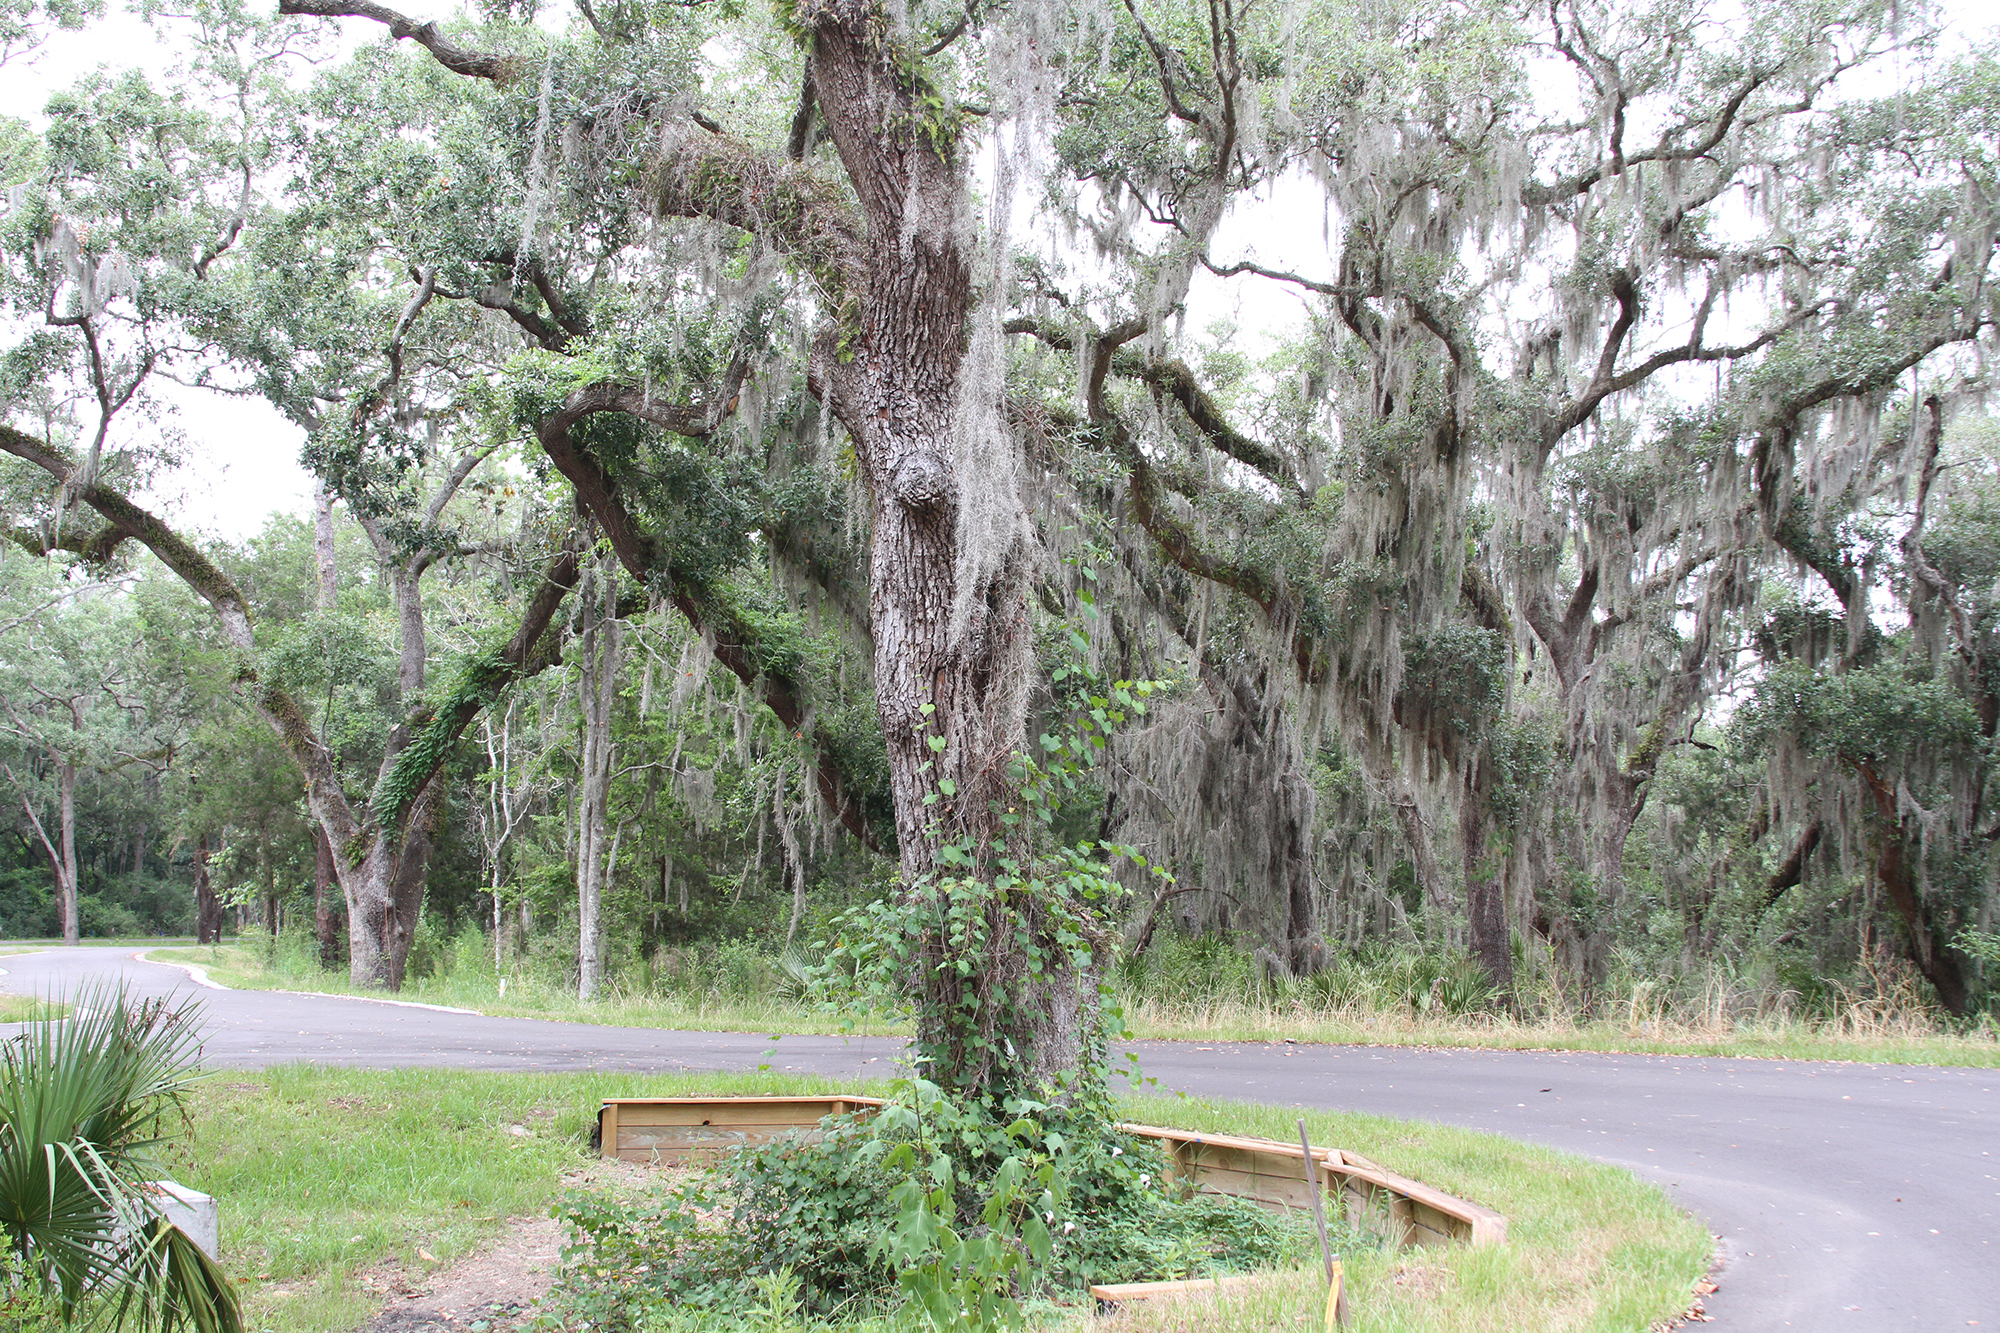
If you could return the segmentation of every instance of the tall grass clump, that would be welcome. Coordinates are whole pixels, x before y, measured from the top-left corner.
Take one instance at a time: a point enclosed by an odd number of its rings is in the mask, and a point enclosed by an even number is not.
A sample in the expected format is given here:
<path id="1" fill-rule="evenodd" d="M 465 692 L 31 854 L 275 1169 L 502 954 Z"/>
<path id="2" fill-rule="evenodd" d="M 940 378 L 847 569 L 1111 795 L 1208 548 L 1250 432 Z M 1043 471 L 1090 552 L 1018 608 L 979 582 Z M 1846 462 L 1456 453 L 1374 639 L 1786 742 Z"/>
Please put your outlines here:
<path id="1" fill-rule="evenodd" d="M 1614 952 L 1603 975 L 1587 987 L 1542 943 L 1516 944 L 1513 991 L 1499 996 L 1464 951 L 1375 942 L 1328 955 L 1321 970 L 1303 975 L 1277 974 L 1228 935 L 1159 936 L 1145 952 L 1119 956 L 1107 975 L 1131 1033 L 1142 1039 L 1359 1042 L 1875 1060 L 1910 1063 L 2000 1065 L 2000 1026 L 1990 1014 L 1967 1021 L 1945 1014 L 1907 963 L 1871 957 L 1844 975 L 1826 975 L 1781 952 L 1687 962 L 1631 947 Z M 694 1030 L 882 1033 L 900 1031 L 894 1020 L 844 1017 L 825 1001 L 826 962 L 804 947 L 781 952 L 751 936 L 666 944 L 614 960 L 598 998 L 586 1004 L 576 999 L 575 938 L 557 930 L 495 963 L 490 936 L 471 925 L 450 936 L 429 922 L 413 947 L 404 998 L 505 1015 Z M 236 947 L 154 951 L 155 959 L 202 964 L 223 985 L 346 992 L 346 973 L 321 971 L 310 935 L 288 930 L 277 939 L 251 932 Z"/>
<path id="2" fill-rule="evenodd" d="M 165 1219 L 146 1183 L 161 1174 L 159 1151 L 186 1128 L 186 1094 L 199 1075 L 197 1011 L 158 1000 L 131 1002 L 119 988 L 93 988 L 73 996 L 70 1018 L 34 1021 L 0 1047 L 0 1234 L 5 1240 L 6 1287 L 24 1304 L 51 1306 L 62 1323 L 93 1322 L 146 1329 L 239 1333 L 243 1325 L 234 1292 L 221 1270 L 185 1233 Z"/>
<path id="3" fill-rule="evenodd" d="M 1463 952 L 1369 943 L 1332 957 L 1320 971 L 1301 976 L 1277 974 L 1223 938 L 1166 935 L 1142 955 L 1121 958 L 1111 979 L 1130 1026 L 1137 1036 L 1159 1039 L 1355 1042 L 1879 1060 L 1914 1063 L 2000 1065 L 2000 1028 L 1989 1015 L 1961 1021 L 1944 1012 L 1908 964 L 1892 958 L 1867 958 L 1848 976 L 1828 976 L 1804 970 L 1794 958 L 1754 954 L 1742 960 L 1710 959 L 1684 966 L 1630 950 L 1614 952 L 1604 976 L 1588 987 L 1558 965 L 1547 945 L 1516 946 L 1513 991 L 1500 996 Z"/>

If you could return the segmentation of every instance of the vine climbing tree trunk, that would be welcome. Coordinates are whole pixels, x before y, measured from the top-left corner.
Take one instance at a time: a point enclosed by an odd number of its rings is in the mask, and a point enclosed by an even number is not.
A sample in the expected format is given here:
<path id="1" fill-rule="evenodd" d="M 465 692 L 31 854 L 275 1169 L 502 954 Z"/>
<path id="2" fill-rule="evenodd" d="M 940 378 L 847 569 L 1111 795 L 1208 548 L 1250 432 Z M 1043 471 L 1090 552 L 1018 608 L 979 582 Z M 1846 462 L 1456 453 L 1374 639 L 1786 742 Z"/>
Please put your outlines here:
<path id="1" fill-rule="evenodd" d="M 870 609 L 878 713 L 887 749 L 905 891 L 920 903 L 949 893 L 940 862 L 949 852 L 963 858 L 962 875 L 990 885 L 1005 858 L 1022 850 L 1014 764 L 1025 740 L 1025 689 L 1035 670 L 1027 597 L 1036 552 L 1020 491 L 1018 449 L 1002 418 L 1004 268 L 993 262 L 986 305 L 974 286 L 979 260 L 963 220 L 975 205 L 952 111 L 933 131 L 928 87 L 877 34 L 881 11 L 868 0 L 819 0 L 795 10 L 809 44 L 809 67 L 826 128 L 854 191 L 860 214 L 839 246 L 842 278 L 854 310 L 853 327 L 821 330 L 810 369 L 822 397 L 852 438 L 871 505 Z M 938 927 L 916 942 L 918 1038 L 933 1077 L 966 1093 L 1002 1092 L 1011 1085 L 1050 1093 L 1083 1076 L 1095 1050 L 1093 969 L 1048 946 L 1053 925 L 1033 893 L 1002 891 L 985 897 L 983 950 L 975 959 Z"/>
<path id="2" fill-rule="evenodd" d="M 812 275 L 825 318 L 808 351 L 807 385 L 849 435 L 871 512 L 869 600 L 878 711 L 885 740 L 899 856 L 913 921 L 946 890 L 939 861 L 950 856 L 960 881 L 993 886 L 1009 856 L 1024 849 L 1016 761 L 1025 741 L 1025 689 L 1034 665 L 1026 598 L 1037 553 L 1021 496 L 1019 448 L 1005 426 L 1002 316 L 1008 272 L 1004 234 L 992 238 L 982 271 L 973 187 L 960 149 L 966 117 L 930 79 L 877 0 L 806 0 L 787 9 L 844 182 L 792 152 L 760 149 L 730 136 L 705 116 L 669 123 L 643 184 L 653 211 L 746 230 Z M 990 892 L 978 957 L 932 927 L 913 927 L 918 1034 L 935 1078 L 966 1093 L 999 1092 L 1010 1086 L 1052 1091 L 1088 1065 L 1095 1050 L 1095 955 L 1053 945 L 1061 931 L 1030 893 Z M 632 574 L 707 630 L 719 609 L 675 576 L 670 553 L 654 549 L 620 498 L 614 476 L 569 435 L 569 426 L 593 411 L 622 410 L 688 433 L 694 427 L 662 418 L 637 386 L 589 385 L 539 431 L 544 448 Z M 461 49 L 390 9 L 353 0 L 280 0 L 283 14 L 360 15 L 420 42 L 444 67 L 471 79 L 506 80 L 510 61 Z M 784 725 L 802 731 L 809 716 L 786 678 L 765 672 L 740 640 L 716 633 L 716 659 L 755 683 Z M 837 765 L 822 750 L 817 786 L 835 814 L 865 836 L 865 824 Z M 994 219 L 1003 222 L 1012 191 L 994 190 Z"/>

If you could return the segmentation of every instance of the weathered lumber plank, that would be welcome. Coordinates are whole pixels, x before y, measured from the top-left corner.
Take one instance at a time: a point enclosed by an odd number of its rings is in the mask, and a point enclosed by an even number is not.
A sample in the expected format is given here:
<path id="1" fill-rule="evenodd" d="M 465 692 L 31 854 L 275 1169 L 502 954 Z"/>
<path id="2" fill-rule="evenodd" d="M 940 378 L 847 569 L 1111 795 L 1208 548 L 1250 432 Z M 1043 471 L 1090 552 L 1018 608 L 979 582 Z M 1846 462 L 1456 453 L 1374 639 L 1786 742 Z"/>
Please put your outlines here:
<path id="1" fill-rule="evenodd" d="M 815 1134 L 826 1117 L 880 1106 L 879 1099 L 849 1095 L 719 1098 L 605 1098 L 600 1114 L 600 1152 L 603 1157 L 668 1165 L 708 1163 L 740 1144 L 766 1141 L 788 1133 Z"/>
<path id="2" fill-rule="evenodd" d="M 1089 1289 L 1091 1295 L 1100 1302 L 1119 1303 L 1167 1297 L 1182 1297 L 1215 1293 L 1252 1284 L 1262 1280 L 1259 1275 L 1230 1275 L 1221 1277 L 1187 1280 L 1092 1285 Z"/>
<path id="3" fill-rule="evenodd" d="M 607 1098 L 599 1115 L 602 1156 L 667 1165 L 710 1162 L 742 1144 L 765 1142 L 788 1133 L 815 1136 L 825 1117 L 880 1107 L 880 1098 L 839 1094 L 818 1096 Z M 1351 1222 L 1386 1221 L 1401 1244 L 1498 1243 L 1506 1239 L 1507 1219 L 1500 1214 L 1388 1170 L 1358 1154 L 1338 1149 L 1315 1150 L 1312 1155 L 1325 1189 L 1334 1190 Z M 1166 1174 L 1203 1191 L 1245 1198 L 1276 1211 L 1311 1205 L 1300 1146 L 1270 1140 L 1127 1123 L 1118 1128 L 1159 1144 L 1167 1156 Z"/>

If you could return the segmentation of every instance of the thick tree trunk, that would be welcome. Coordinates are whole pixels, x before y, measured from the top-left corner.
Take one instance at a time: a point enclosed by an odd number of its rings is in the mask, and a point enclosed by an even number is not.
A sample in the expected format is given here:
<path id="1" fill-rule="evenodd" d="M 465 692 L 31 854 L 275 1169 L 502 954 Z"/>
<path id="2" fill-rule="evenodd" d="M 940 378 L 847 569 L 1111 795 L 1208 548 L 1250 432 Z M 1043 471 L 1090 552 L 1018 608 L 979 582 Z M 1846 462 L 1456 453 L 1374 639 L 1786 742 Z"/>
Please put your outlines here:
<path id="1" fill-rule="evenodd" d="M 405 819 L 402 838 L 382 833 L 359 845 L 365 848 L 357 862 L 348 863 L 336 853 L 336 869 L 347 907 L 351 983 L 357 987 L 396 990 L 403 984 L 408 954 L 421 911 L 425 876 L 444 797 L 433 782 L 418 795 Z"/>
<path id="2" fill-rule="evenodd" d="M 1015 826 L 1024 811 L 1011 768 L 1025 741 L 1025 691 L 1035 668 L 1027 598 L 1033 555 L 1014 450 L 1002 420 L 998 308 L 978 311 L 965 218 L 974 200 L 956 153 L 898 125 L 932 115 L 878 34 L 880 10 L 867 0 L 825 0 L 813 7 L 811 71 L 827 127 L 854 189 L 866 232 L 840 255 L 855 300 L 852 330 L 826 329 L 814 346 L 813 379 L 853 441 L 871 501 L 870 609 L 879 718 L 887 749 L 906 893 L 924 902 L 944 895 L 939 853 L 949 844 L 968 859 L 952 871 L 990 884 L 1001 858 L 1025 848 Z M 1096 1047 L 1095 967 L 1072 969 L 1045 904 L 1023 890 L 985 894 L 982 956 L 962 959 L 951 940 L 934 932 L 917 942 L 918 1043 L 930 1076 L 967 1093 L 1002 1093 L 1011 1085 L 1052 1095 L 1087 1067 Z"/>
<path id="3" fill-rule="evenodd" d="M 340 916 L 336 903 L 338 883 L 331 844 L 324 829 L 316 826 L 314 831 L 316 851 L 314 905 L 314 928 L 320 968 L 329 971 L 335 968 L 338 962 Z"/>
<path id="4" fill-rule="evenodd" d="M 1855 767 L 1875 805 L 1876 878 L 1903 925 L 1910 960 L 1935 989 L 1940 1003 L 1952 1014 L 1964 1016 L 1970 1008 L 1970 983 L 1961 957 L 1951 945 L 1949 931 L 1941 930 L 1917 881 L 1917 859 L 1922 855 L 1921 839 L 1913 825 L 1899 816 L 1896 793 L 1887 780 L 1866 763 Z"/>
<path id="5" fill-rule="evenodd" d="M 1491 770 L 1482 751 L 1470 760 L 1460 808 L 1461 847 L 1472 956 L 1503 999 L 1512 992 L 1513 968 L 1510 922 L 1506 904 L 1505 879 L 1498 866 L 1488 862 L 1488 811 L 1491 794 Z"/>
<path id="6" fill-rule="evenodd" d="M 209 868 L 210 851 L 207 835 L 203 834 L 198 839 L 194 854 L 195 868 L 194 890 L 196 906 L 198 942 L 211 945 L 221 943 L 225 914 L 223 905 L 214 891 Z"/>
<path id="7" fill-rule="evenodd" d="M 1900 825 L 1883 830 L 1876 865 L 1877 878 L 1903 925 L 1908 942 L 1908 956 L 1936 991 L 1940 1004 L 1954 1015 L 1964 1016 L 1970 1010 L 1969 984 L 1957 953 L 1939 936 L 1915 878 L 1913 863 L 1918 854 L 1916 838 Z"/>

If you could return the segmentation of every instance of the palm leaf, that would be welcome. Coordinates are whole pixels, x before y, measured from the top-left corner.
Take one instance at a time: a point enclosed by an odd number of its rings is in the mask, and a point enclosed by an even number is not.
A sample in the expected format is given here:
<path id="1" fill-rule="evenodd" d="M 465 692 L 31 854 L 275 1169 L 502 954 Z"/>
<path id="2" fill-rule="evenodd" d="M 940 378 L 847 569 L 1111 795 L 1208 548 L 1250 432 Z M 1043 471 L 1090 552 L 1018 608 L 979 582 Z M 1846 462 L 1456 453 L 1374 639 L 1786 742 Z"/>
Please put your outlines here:
<path id="1" fill-rule="evenodd" d="M 241 1333 L 241 1315 L 225 1275 L 184 1233 L 164 1220 L 140 1183 L 161 1173 L 157 1150 L 186 1125 L 185 1094 L 200 1074 L 198 1017 L 193 1007 L 154 1000 L 131 1002 L 120 988 L 94 987 L 72 996 L 70 1016 L 31 1023 L 20 1036 L 0 1045 L 0 1236 L 22 1271 L 56 1296 L 66 1319 L 73 1322 L 92 1305 L 120 1328 L 130 1319 L 142 1330 L 192 1329 L 199 1333 Z"/>

